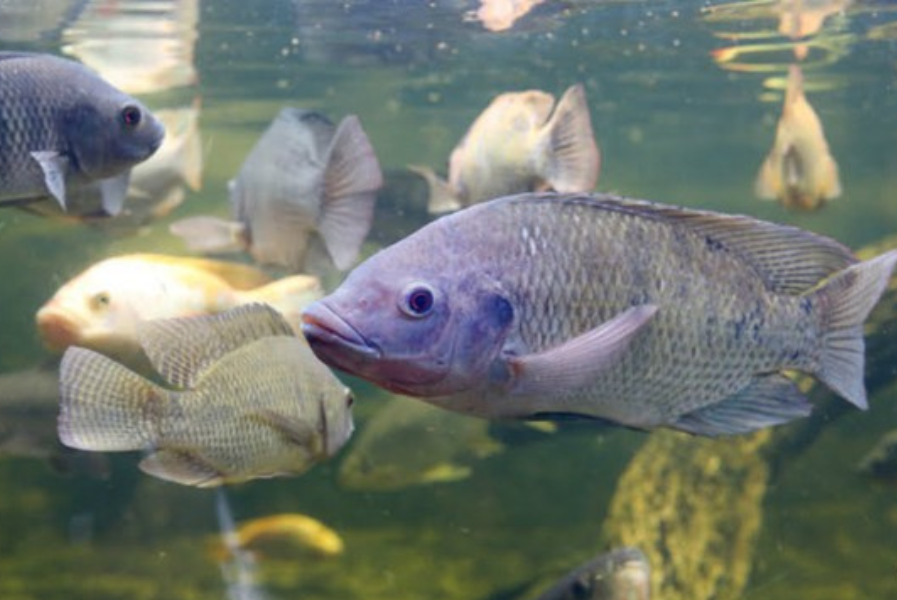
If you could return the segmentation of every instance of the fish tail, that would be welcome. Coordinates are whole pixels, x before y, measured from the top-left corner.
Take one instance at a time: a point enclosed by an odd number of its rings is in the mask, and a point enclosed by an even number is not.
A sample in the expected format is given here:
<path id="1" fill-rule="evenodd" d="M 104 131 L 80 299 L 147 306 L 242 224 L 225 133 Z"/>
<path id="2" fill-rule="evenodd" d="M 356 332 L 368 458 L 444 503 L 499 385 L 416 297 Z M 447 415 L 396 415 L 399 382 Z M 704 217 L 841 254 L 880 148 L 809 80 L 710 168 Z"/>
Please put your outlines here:
<path id="1" fill-rule="evenodd" d="M 70 347 L 64 355 L 60 367 L 60 413 L 58 421 L 58 435 L 63 444 L 73 448 L 95 451 L 124 451 L 144 449 L 150 446 L 158 436 L 158 418 L 165 405 L 168 393 L 162 388 L 103 355 L 84 348 Z"/>
<path id="2" fill-rule="evenodd" d="M 427 183 L 429 192 L 428 207 L 428 212 L 432 214 L 439 214 L 447 212 L 452 212 L 464 208 L 462 203 L 449 183 L 439 177 L 431 168 L 417 165 L 407 165 L 408 169 L 422 177 Z"/>
<path id="3" fill-rule="evenodd" d="M 594 189 L 598 180 L 600 169 L 600 153 L 594 137 L 589 109 L 582 84 L 578 84 L 571 87 L 565 92 L 546 126 L 542 146 L 545 161 L 541 175 L 556 192 L 567 193 L 589 192 Z"/>
<path id="4" fill-rule="evenodd" d="M 324 296 L 320 281 L 317 277 L 308 275 L 296 275 L 283 278 L 250 291 L 237 292 L 238 304 L 265 303 L 284 316 L 294 329 L 298 331 L 299 327 L 301 311 L 312 302 Z"/>
<path id="5" fill-rule="evenodd" d="M 887 287 L 897 259 L 897 249 L 874 258 L 851 266 L 835 274 L 819 288 L 809 293 L 809 298 L 820 306 L 822 311 L 822 352 L 817 377 L 831 389 L 859 408 L 866 409 L 868 405 L 864 383 L 864 353 L 863 324 Z"/>

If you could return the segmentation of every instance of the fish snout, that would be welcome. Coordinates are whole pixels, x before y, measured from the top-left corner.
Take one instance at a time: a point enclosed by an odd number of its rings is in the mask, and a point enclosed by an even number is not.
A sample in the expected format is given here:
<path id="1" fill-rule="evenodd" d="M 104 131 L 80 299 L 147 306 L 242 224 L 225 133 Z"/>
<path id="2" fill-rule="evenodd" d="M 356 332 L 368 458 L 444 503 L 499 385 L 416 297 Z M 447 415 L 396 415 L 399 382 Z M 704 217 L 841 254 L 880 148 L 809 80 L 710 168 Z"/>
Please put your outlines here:
<path id="1" fill-rule="evenodd" d="M 317 301 L 308 306 L 301 314 L 301 326 L 302 332 L 315 354 L 326 364 L 357 374 L 360 364 L 378 360 L 381 356 L 380 350 L 366 339 L 342 317 L 321 301 Z"/>
<path id="2" fill-rule="evenodd" d="M 52 306 L 46 306 L 38 311 L 36 315 L 36 324 L 40 337 L 47 348 L 55 352 L 61 352 L 70 346 L 77 345 L 79 337 L 79 331 L 76 323 L 64 313 Z"/>

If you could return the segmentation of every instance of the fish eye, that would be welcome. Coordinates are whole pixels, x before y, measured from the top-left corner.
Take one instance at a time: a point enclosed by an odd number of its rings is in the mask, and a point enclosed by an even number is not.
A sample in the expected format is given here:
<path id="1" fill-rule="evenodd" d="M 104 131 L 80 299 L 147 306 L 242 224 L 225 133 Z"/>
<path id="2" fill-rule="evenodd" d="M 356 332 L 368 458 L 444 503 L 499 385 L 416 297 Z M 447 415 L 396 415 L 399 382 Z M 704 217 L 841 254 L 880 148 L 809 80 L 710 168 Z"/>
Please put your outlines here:
<path id="1" fill-rule="evenodd" d="M 92 297 L 90 302 L 93 309 L 97 310 L 105 308 L 109 306 L 111 302 L 111 297 L 108 292 L 99 292 Z"/>
<path id="2" fill-rule="evenodd" d="M 424 317 L 432 311 L 434 304 L 434 294 L 432 289 L 427 285 L 420 283 L 414 283 L 407 287 L 404 291 L 399 301 L 399 308 L 407 315 L 416 318 Z"/>
<path id="3" fill-rule="evenodd" d="M 142 112 L 139 106 L 133 105 L 127 105 L 120 111 L 120 118 L 123 125 L 127 128 L 132 129 L 137 127 L 141 123 L 142 117 Z"/>
<path id="4" fill-rule="evenodd" d="M 348 408 L 353 406 L 355 401 L 354 397 L 352 394 L 348 394 L 346 400 L 346 407 Z"/>

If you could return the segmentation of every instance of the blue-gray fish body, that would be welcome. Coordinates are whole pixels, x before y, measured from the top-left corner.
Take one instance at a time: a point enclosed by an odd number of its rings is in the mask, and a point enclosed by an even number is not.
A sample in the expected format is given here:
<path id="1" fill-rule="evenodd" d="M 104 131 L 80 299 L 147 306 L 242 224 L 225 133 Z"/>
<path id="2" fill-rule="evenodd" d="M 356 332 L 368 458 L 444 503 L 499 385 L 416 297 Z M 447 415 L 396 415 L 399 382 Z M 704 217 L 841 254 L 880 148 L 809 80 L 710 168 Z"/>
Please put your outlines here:
<path id="1" fill-rule="evenodd" d="M 48 55 L 6 52 L 0 52 L 0 205 L 19 205 L 50 198 L 66 209 L 66 192 L 100 185 L 103 195 L 103 208 L 110 213 L 118 212 L 126 194 L 130 168 L 149 157 L 160 145 L 164 135 L 164 127 L 141 103 L 113 87 L 87 68 L 75 62 Z"/>
<path id="2" fill-rule="evenodd" d="M 751 219 L 605 196 L 568 196 L 525 194 L 472 207 L 433 223 L 360 264 L 334 293 L 305 309 L 303 329 L 315 352 L 327 363 L 385 387 L 453 410 L 489 418 L 592 417 L 644 429 L 666 426 L 702 435 L 741 433 L 808 415 L 811 405 L 782 372 L 790 369 L 811 373 L 856 406 L 865 408 L 862 323 L 881 295 L 897 259 L 897 251 L 860 263 L 839 243 L 804 231 Z"/>

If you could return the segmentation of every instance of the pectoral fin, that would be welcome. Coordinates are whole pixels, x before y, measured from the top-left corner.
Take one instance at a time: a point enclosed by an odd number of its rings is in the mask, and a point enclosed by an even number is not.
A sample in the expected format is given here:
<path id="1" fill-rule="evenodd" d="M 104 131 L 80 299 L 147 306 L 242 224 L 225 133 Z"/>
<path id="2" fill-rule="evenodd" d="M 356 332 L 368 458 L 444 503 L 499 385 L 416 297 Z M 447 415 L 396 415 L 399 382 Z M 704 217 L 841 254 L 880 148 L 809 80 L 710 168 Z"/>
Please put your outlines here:
<path id="1" fill-rule="evenodd" d="M 101 180 L 100 185 L 101 201 L 102 207 L 105 213 L 110 216 L 114 216 L 120 213 L 123 207 L 127 194 L 130 177 L 130 169 L 118 176 Z"/>
<path id="2" fill-rule="evenodd" d="M 69 162 L 66 157 L 54 151 L 35 151 L 30 154 L 38 163 L 42 170 L 44 175 L 44 182 L 48 191 L 56 200 L 64 211 L 67 210 L 66 203 L 66 199 L 65 176 L 68 170 Z"/>
<path id="3" fill-rule="evenodd" d="M 578 389 L 591 383 L 626 351 L 638 332 L 648 324 L 658 309 L 657 305 L 647 304 L 630 308 L 612 319 L 589 331 L 560 345 L 542 352 L 508 359 L 511 393 L 524 395 L 536 395 Z"/>

